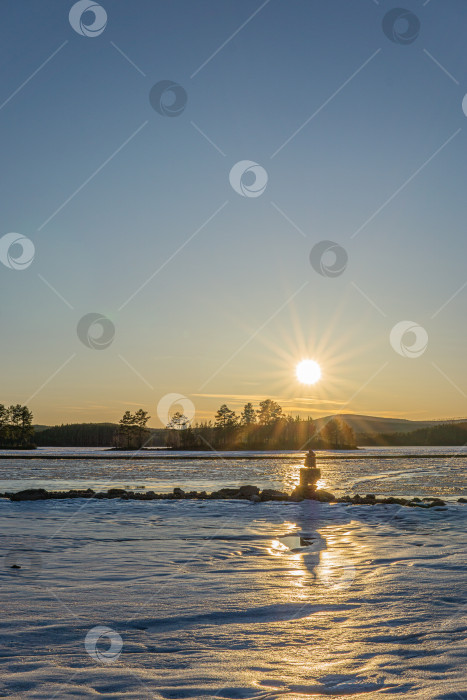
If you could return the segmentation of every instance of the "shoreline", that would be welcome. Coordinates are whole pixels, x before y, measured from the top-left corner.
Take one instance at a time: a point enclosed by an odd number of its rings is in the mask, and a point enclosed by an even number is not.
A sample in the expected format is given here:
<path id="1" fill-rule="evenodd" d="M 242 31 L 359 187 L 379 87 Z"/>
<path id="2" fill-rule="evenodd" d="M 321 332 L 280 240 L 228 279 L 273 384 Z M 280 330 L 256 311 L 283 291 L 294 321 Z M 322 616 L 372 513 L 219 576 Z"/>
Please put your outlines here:
<path id="1" fill-rule="evenodd" d="M 122 455 L 109 450 L 110 454 L 59 454 L 4 454 L 0 453 L 0 460 L 14 459 L 33 460 L 117 460 L 165 460 L 229 460 L 244 461 L 274 459 L 287 459 L 294 460 L 299 459 L 303 460 L 304 451 L 293 453 L 286 452 L 277 454 L 271 453 L 265 454 L 248 453 L 248 457 L 240 454 L 222 453 L 199 454 L 193 453 L 159 453 L 152 454 L 128 452 Z M 344 454 L 338 453 L 317 455 L 318 461 L 339 460 L 365 460 L 372 459 L 383 460 L 390 459 L 394 460 L 401 459 L 447 459 L 458 458 L 467 459 L 467 451 L 443 454 L 437 453 L 423 454 Z"/>
<path id="2" fill-rule="evenodd" d="M 255 503 L 274 501 L 291 502 L 301 502 L 305 500 L 331 504 L 364 505 L 397 505 L 424 508 L 441 507 L 445 509 L 447 503 L 439 497 L 408 498 L 394 497 L 378 497 L 373 494 L 338 497 L 331 493 L 324 490 L 298 486 L 290 494 L 286 492 L 268 488 L 262 490 L 256 486 L 250 485 L 244 485 L 237 488 L 222 488 L 211 493 L 194 491 L 187 492 L 176 486 L 171 493 L 157 493 L 151 490 L 146 492 L 131 491 L 121 488 L 111 488 L 106 491 L 95 491 L 91 488 L 85 489 L 71 489 L 67 491 L 51 491 L 41 488 L 26 489 L 16 492 L 8 492 L 0 493 L 0 497 L 15 502 L 23 501 L 56 500 L 83 498 L 100 500 L 105 499 L 138 500 L 142 501 L 157 500 L 245 500 Z M 457 504 L 467 504 L 467 499 L 460 496 L 457 500 Z"/>

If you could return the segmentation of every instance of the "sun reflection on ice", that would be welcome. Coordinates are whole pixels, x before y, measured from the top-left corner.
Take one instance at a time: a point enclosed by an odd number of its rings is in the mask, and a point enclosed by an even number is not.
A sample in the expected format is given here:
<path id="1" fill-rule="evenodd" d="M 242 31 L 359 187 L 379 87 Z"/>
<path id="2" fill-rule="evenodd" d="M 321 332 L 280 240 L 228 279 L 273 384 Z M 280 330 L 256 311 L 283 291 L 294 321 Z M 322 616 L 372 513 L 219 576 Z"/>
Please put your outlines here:
<path id="1" fill-rule="evenodd" d="M 281 556 L 281 554 L 285 553 L 289 548 L 284 544 L 277 539 L 276 540 L 272 540 L 271 545 L 269 548 L 267 548 L 268 553 L 274 556 Z"/>
<path id="2" fill-rule="evenodd" d="M 336 590 L 346 590 L 352 585 L 356 574 L 355 568 L 351 562 L 334 550 L 329 550 L 321 552 L 320 563 L 316 570 L 316 572 L 319 582 L 324 585 L 329 589 Z"/>
<path id="3" fill-rule="evenodd" d="M 352 586 L 356 575 L 355 567 L 351 561 L 352 557 L 346 554 L 350 549 L 354 555 L 356 544 L 348 531 L 340 532 L 333 528 L 326 528 L 321 532 L 316 531 L 311 534 L 306 534 L 298 528 L 298 523 L 289 533 L 273 539 L 270 546 L 267 550 L 272 556 L 286 558 L 290 568 L 286 572 L 288 576 L 292 577 L 293 585 L 303 589 L 309 583 L 326 588 L 330 593 L 348 589 Z"/>

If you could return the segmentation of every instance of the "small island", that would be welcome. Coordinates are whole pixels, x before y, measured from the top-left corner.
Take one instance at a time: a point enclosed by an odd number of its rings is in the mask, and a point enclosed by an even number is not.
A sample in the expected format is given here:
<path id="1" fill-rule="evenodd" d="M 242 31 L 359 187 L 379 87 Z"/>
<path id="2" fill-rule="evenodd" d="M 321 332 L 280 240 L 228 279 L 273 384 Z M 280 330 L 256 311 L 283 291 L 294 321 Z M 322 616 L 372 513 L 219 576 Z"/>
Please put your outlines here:
<path id="1" fill-rule="evenodd" d="M 343 420 L 336 418 L 329 419 L 322 428 L 318 430 L 312 418 L 308 417 L 304 419 L 299 416 L 286 415 L 279 403 L 271 399 L 265 399 L 259 403 L 259 408 L 255 409 L 252 402 L 246 403 L 239 415 L 225 404 L 221 405 L 217 411 L 214 421 L 206 421 L 191 425 L 187 417 L 177 411 L 167 425 L 166 442 L 167 447 L 180 450 L 204 450 L 208 449 L 223 450 L 302 450 L 310 448 L 317 449 L 350 450 L 357 449 L 354 431 Z"/>
<path id="2" fill-rule="evenodd" d="M 32 412 L 25 406 L 18 404 L 7 407 L 0 403 L 0 449 L 34 449 L 35 447 L 33 436 L 34 436 L 34 429 L 32 424 L 33 416 Z"/>

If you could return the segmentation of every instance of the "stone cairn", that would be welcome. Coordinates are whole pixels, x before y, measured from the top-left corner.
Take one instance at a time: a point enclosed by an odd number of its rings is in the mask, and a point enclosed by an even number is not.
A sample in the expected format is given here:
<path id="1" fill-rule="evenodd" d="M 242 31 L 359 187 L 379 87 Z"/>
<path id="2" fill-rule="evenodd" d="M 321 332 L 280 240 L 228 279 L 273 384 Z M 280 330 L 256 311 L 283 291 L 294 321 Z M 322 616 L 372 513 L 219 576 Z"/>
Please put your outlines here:
<path id="1" fill-rule="evenodd" d="M 316 467 L 316 454 L 310 449 L 305 459 L 305 465 L 300 470 L 300 482 L 294 491 L 294 494 L 306 498 L 312 497 L 316 494 L 317 488 L 317 483 L 321 476 L 321 472 L 319 468 Z"/>

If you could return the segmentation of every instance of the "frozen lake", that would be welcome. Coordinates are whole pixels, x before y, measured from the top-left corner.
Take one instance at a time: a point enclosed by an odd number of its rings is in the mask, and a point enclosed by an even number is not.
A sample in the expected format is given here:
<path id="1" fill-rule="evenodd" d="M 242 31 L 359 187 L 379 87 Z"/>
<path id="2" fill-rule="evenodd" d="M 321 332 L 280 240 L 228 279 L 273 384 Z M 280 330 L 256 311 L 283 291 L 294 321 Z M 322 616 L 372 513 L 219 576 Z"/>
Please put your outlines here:
<path id="1" fill-rule="evenodd" d="M 1 600 L 0 697 L 45 699 L 58 698 L 192 699 L 291 699 L 400 697 L 427 700 L 456 700 L 467 697 L 467 505 L 457 504 L 457 497 L 466 494 L 465 459 L 457 455 L 457 448 L 402 449 L 321 455 L 323 485 L 336 493 L 443 496 L 448 506 L 426 510 L 389 505 L 372 507 L 321 504 L 316 502 L 255 504 L 244 501 L 133 501 L 80 499 L 15 502 L 0 498 L 0 596 Z M 57 448 L 46 459 L 1 459 L 1 491 L 41 485 L 48 488 L 118 486 L 170 490 L 175 486 L 209 489 L 246 483 L 292 489 L 304 457 L 296 453 L 268 454 L 230 454 L 214 460 L 211 455 L 163 455 L 139 461 L 128 455 L 108 453 L 104 460 L 92 460 L 93 450 L 66 455 Z"/>
<path id="2" fill-rule="evenodd" d="M 0 667 L 0 696 L 12 698 L 93 698 L 98 697 L 167 700 L 173 698 L 367 698 L 383 697 L 452 700 L 467 697 L 466 543 L 467 507 L 453 504 L 444 510 L 328 505 L 315 502 L 277 503 L 167 501 L 135 502 L 81 500 L 75 501 L 12 502 L 2 499 L 0 503 L 1 552 L 4 564 L 0 571 L 2 605 Z"/>
<path id="3" fill-rule="evenodd" d="M 9 459 L 6 452 L 0 460 L 0 491 L 17 491 L 24 488 L 41 487 L 53 490 L 90 487 L 96 490 L 111 486 L 132 489 L 153 489 L 160 492 L 170 491 L 176 486 L 190 490 L 214 490 L 223 486 L 232 487 L 247 483 L 290 491 L 298 482 L 299 467 L 303 465 L 304 453 L 291 452 L 271 453 L 221 453 L 214 459 L 212 453 L 180 453 L 157 451 L 153 457 L 148 453 L 140 454 L 113 452 L 95 448 L 42 448 L 28 453 L 36 459 L 26 459 L 18 452 L 19 458 Z M 340 495 L 351 493 L 402 496 L 438 496 L 454 499 L 467 495 L 465 472 L 467 468 L 467 448 L 431 448 L 364 448 L 354 452 L 317 452 L 318 463 L 322 471 L 321 487 Z M 37 459 L 49 455 L 49 459 Z"/>

